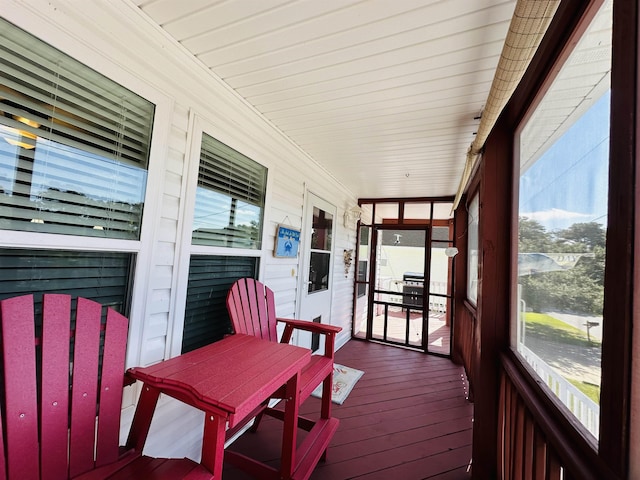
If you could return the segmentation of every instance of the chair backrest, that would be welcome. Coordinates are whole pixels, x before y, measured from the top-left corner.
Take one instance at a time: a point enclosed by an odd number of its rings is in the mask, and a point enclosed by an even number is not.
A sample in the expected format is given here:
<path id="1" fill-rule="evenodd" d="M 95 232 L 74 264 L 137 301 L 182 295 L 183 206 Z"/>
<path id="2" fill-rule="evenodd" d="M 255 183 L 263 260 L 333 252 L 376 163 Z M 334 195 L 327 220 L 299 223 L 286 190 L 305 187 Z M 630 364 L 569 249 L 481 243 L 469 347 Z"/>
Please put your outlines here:
<path id="1" fill-rule="evenodd" d="M 1 400 L 4 406 L 4 438 L 0 437 L 4 442 L 6 457 L 2 459 L 0 478 L 21 479 L 54 479 L 69 478 L 118 460 L 121 404 L 124 380 L 128 319 L 111 309 L 107 309 L 106 323 L 102 323 L 102 306 L 94 301 L 77 297 L 75 324 L 72 324 L 71 296 L 59 294 L 44 294 L 42 305 L 42 323 L 41 334 L 36 335 L 34 316 L 34 300 L 32 294 L 0 301 L 0 317 L 2 352 Z"/>
<path id="2" fill-rule="evenodd" d="M 277 336 L 275 304 L 273 291 L 257 280 L 250 278 L 241 278 L 234 283 L 228 292 L 226 302 L 229 315 L 235 333 L 242 333 L 256 336 L 265 339 L 278 342 Z"/>

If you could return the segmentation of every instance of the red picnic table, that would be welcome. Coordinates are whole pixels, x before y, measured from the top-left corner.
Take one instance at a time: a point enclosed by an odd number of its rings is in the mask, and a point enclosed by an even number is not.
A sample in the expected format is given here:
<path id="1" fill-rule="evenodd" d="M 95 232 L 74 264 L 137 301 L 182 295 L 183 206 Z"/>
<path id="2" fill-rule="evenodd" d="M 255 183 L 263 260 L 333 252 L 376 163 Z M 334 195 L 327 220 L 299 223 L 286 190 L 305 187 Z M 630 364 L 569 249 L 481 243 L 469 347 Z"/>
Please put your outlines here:
<path id="1" fill-rule="evenodd" d="M 214 473 L 214 478 L 221 478 L 224 455 L 225 431 L 240 423 L 275 392 L 285 385 L 285 414 L 280 471 L 251 459 L 246 459 L 247 471 L 262 478 L 293 478 L 296 466 L 295 451 L 299 402 L 298 398 L 300 370 L 310 359 L 310 350 L 292 345 L 273 342 L 242 334 L 236 334 L 212 344 L 148 367 L 129 368 L 128 374 L 133 378 L 144 382 L 127 445 L 132 446 L 145 443 L 159 394 L 163 393 L 205 412 L 205 420 L 201 463 Z"/>

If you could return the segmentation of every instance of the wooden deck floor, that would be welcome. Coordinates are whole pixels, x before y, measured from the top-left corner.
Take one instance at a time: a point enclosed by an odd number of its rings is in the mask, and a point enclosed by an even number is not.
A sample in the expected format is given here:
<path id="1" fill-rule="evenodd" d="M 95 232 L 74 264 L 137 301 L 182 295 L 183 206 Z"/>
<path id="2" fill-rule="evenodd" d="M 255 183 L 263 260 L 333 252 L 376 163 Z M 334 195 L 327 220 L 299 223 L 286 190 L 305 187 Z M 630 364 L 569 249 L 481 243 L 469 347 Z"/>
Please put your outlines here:
<path id="1" fill-rule="evenodd" d="M 329 448 L 327 462 L 320 461 L 310 480 L 373 479 L 417 480 L 421 479 L 454 480 L 468 480 L 471 451 L 473 405 L 466 400 L 466 384 L 462 368 L 445 359 L 409 350 L 356 340 L 352 340 L 336 353 L 336 362 L 366 372 L 343 405 L 333 405 L 333 415 L 341 419 L 340 426 Z M 281 433 L 280 422 L 266 417 L 257 433 L 246 433 L 229 448 L 245 453 L 276 466 L 278 462 Z M 311 397 L 300 409 L 309 416 L 319 413 L 319 399 Z M 243 480 L 249 477 L 231 467 L 225 467 L 224 478 L 228 480 Z"/>
<path id="2" fill-rule="evenodd" d="M 411 314 L 411 319 L 407 322 L 406 317 L 406 312 L 399 307 L 389 307 L 387 323 L 387 341 L 403 344 L 407 341 L 407 324 L 409 325 L 408 346 L 422 349 L 422 313 L 416 311 Z M 444 355 L 450 355 L 450 337 L 451 331 L 444 313 L 434 312 L 429 312 L 427 346 L 428 352 Z M 373 318 L 373 325 L 372 338 L 379 340 L 384 340 L 384 324 L 385 318 L 384 313 Z M 366 339 L 366 330 L 355 335 L 361 339 Z"/>

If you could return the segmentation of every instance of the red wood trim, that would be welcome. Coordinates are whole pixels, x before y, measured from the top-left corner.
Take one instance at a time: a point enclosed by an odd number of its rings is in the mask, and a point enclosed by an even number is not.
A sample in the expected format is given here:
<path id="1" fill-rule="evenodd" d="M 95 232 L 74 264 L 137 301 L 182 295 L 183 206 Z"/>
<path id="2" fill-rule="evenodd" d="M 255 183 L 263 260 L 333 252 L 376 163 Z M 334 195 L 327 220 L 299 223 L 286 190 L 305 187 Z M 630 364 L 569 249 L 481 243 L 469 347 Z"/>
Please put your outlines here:
<path id="1" fill-rule="evenodd" d="M 544 480 L 546 469 L 547 447 L 547 443 L 538 428 L 535 428 L 534 435 L 534 460 L 533 458 L 534 476 L 534 480 Z"/>
<path id="2" fill-rule="evenodd" d="M 510 218 L 510 203 L 504 200 L 511 197 L 510 185 L 512 172 L 511 158 L 512 144 L 511 126 L 498 121 L 486 145 L 481 166 L 479 238 L 479 285 L 476 330 L 474 334 L 473 359 L 474 402 L 475 408 L 473 439 L 473 466 L 475 478 L 495 478 L 497 454 L 497 405 L 499 393 L 499 373 L 496 368 L 500 352 L 508 348 L 509 310 L 509 293 L 506 287 L 509 283 L 510 222 L 504 220 Z"/>
<path id="3" fill-rule="evenodd" d="M 602 354 L 602 375 L 600 413 L 600 455 L 620 477 L 627 477 L 629 458 L 630 399 L 632 348 L 632 334 L 634 319 L 638 329 L 640 318 L 640 244 L 637 236 L 640 226 L 639 192 L 640 170 L 638 163 L 640 144 L 639 120 L 640 106 L 639 93 L 640 83 L 639 38 L 640 34 L 638 2 L 633 0 L 615 0 L 613 10 L 613 48 L 612 57 L 608 225 L 606 238 L 607 254 L 605 269 L 605 291 Z"/>
<path id="4" fill-rule="evenodd" d="M 373 204 L 388 203 L 398 203 L 402 202 L 407 203 L 434 202 L 438 203 L 453 202 L 455 197 L 451 196 L 441 196 L 439 197 L 394 197 L 372 198 L 359 198 L 357 203 L 361 206 L 364 204 L 368 204 L 375 203 Z"/>
<path id="5" fill-rule="evenodd" d="M 533 460 L 535 445 L 534 441 L 535 431 L 535 425 L 530 415 L 525 411 L 524 440 L 523 463 L 523 480 L 534 480 L 533 474 L 534 470 Z"/>
<path id="6" fill-rule="evenodd" d="M 596 480 L 619 479 L 586 443 L 582 437 L 569 425 L 566 417 L 559 415 L 557 406 L 553 404 L 552 400 L 540 391 L 540 386 L 534 381 L 529 373 L 525 373 L 528 367 L 520 363 L 510 355 L 501 355 L 501 364 L 508 381 L 512 386 L 512 390 L 530 413 L 534 423 L 544 437 L 547 445 L 547 459 L 551 452 L 558 456 L 564 468 L 574 477 L 583 480 Z M 507 404 L 507 408 L 513 408 L 513 404 Z M 539 459 L 535 461 L 538 466 Z"/>
<path id="7" fill-rule="evenodd" d="M 547 468 L 547 473 L 546 478 L 549 480 L 561 480 L 561 465 L 560 461 L 557 456 L 553 451 L 548 452 L 546 470 Z"/>
<path id="8" fill-rule="evenodd" d="M 498 406 L 498 443 L 497 456 L 498 474 L 502 474 L 503 477 L 506 463 L 507 465 L 506 454 L 504 446 L 506 444 L 506 414 L 507 410 L 506 406 L 507 384 L 504 374 L 501 378 L 500 389 L 500 394 Z"/>

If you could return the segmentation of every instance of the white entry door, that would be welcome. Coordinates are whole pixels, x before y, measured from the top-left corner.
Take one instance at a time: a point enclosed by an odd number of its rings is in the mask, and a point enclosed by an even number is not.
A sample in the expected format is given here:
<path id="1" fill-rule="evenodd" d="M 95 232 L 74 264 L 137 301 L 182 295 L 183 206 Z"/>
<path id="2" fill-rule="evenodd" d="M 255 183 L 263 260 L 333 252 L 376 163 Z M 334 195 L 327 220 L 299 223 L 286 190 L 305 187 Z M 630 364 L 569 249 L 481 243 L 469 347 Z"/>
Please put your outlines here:
<path id="1" fill-rule="evenodd" d="M 333 236 L 335 229 L 336 207 L 328 202 L 309 192 L 305 207 L 305 221 L 302 234 L 304 238 L 304 269 L 302 273 L 302 279 L 299 318 L 322 323 L 330 324 L 332 290 L 333 250 Z M 307 332 L 299 332 L 298 344 L 313 350 L 319 349 L 322 353 L 323 344 L 318 342 L 319 338 Z"/>

